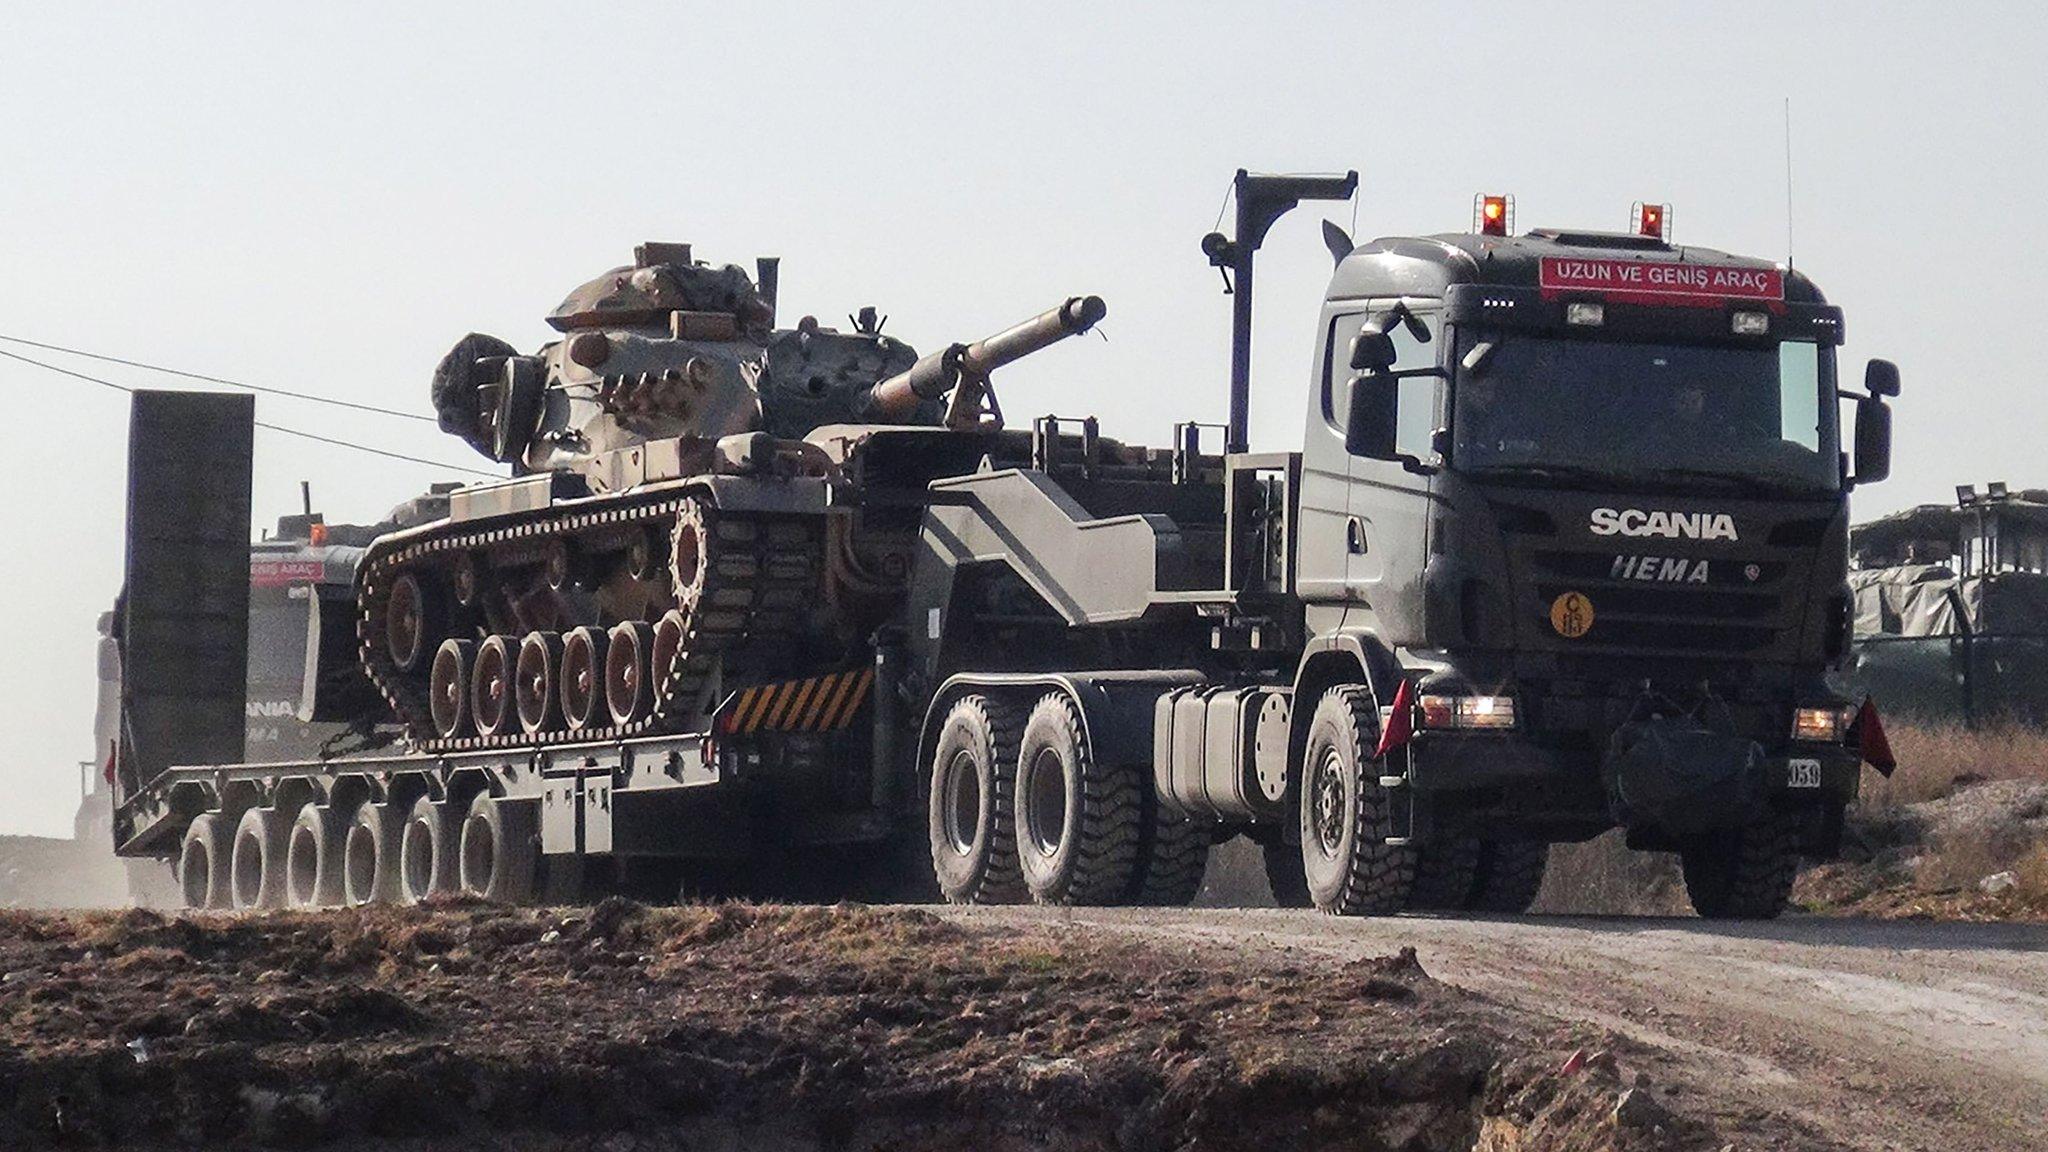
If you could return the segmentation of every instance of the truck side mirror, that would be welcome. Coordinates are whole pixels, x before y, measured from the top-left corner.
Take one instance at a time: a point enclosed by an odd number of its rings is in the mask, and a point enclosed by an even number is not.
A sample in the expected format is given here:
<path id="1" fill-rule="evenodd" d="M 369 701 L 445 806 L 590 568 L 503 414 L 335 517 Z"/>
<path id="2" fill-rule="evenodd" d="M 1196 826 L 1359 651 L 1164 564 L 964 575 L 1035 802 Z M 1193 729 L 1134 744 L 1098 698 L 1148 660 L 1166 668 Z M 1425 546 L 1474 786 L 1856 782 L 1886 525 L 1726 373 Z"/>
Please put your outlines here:
<path id="1" fill-rule="evenodd" d="M 1867 363 L 1865 377 L 1865 389 L 1870 395 L 1897 397 L 1900 392 L 1900 373 L 1895 363 L 1881 359 L 1872 359 Z"/>
<path id="2" fill-rule="evenodd" d="M 1391 337 L 1373 325 L 1368 324 L 1352 340 L 1350 350 L 1350 366 L 1354 371 L 1384 373 L 1392 367 L 1396 359 L 1396 353 Z"/>
<path id="3" fill-rule="evenodd" d="M 1353 455 L 1382 460 L 1396 460 L 1398 380 L 1382 370 L 1366 372 L 1352 380 L 1345 432 L 1346 451 Z"/>
<path id="4" fill-rule="evenodd" d="M 1890 470 L 1892 431 L 1892 413 L 1880 394 L 1859 399 L 1856 403 L 1854 430 L 1855 447 L 1853 484 L 1875 483 L 1886 478 Z M 1896 376 L 1892 386 L 1896 388 Z"/>

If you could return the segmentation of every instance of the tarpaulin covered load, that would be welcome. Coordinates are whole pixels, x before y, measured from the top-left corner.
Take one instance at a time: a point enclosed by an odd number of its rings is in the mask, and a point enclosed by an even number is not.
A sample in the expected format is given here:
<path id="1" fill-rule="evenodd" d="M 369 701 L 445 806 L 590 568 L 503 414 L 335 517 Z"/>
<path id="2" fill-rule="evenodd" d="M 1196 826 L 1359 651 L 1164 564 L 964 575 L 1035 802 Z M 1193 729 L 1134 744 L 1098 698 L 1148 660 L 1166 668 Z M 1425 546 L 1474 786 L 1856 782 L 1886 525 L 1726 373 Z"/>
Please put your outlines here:
<path id="1" fill-rule="evenodd" d="M 1996 718 L 2048 724 L 2048 575 L 2012 571 L 1959 577 L 1947 565 L 1904 565 L 1850 573 L 1855 615 L 1854 658 L 1848 678 L 1853 689 L 1874 695 L 1887 712 L 1938 722 L 1969 723 Z"/>

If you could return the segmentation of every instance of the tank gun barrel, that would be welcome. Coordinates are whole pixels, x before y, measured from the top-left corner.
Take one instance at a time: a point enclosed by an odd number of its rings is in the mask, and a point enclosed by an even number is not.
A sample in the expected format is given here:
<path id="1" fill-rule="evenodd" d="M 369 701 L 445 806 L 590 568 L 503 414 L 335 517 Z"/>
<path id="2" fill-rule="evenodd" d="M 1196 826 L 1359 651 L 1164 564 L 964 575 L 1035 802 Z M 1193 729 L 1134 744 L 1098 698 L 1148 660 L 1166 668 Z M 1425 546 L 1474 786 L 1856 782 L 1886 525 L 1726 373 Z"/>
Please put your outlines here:
<path id="1" fill-rule="evenodd" d="M 975 393 L 966 408 L 978 408 L 991 372 L 1061 340 L 1088 331 L 1106 315 L 1106 305 L 1099 296 L 1071 297 L 1059 306 L 987 338 L 967 344 L 954 344 L 921 357 L 912 367 L 873 386 L 870 411 L 879 418 L 891 420 L 907 418 L 921 400 L 939 397 L 961 385 Z M 958 427 L 955 417 L 964 410 L 957 394 L 947 422 Z M 972 423 L 979 415 L 970 414 L 967 418 Z"/>

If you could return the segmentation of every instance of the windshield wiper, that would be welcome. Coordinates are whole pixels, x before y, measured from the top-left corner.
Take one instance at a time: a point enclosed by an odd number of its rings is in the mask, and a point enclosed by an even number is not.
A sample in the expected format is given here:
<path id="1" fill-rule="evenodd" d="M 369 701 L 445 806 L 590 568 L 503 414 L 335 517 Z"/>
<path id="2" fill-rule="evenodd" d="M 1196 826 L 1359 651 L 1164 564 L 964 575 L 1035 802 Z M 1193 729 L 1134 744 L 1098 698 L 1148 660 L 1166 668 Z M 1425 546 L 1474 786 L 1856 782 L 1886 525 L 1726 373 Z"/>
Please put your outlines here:
<path id="1" fill-rule="evenodd" d="M 1662 467 L 1627 473 L 1622 479 L 1679 484 L 1689 484 L 1703 482 L 1723 484 L 1733 489 L 1773 495 L 1825 495 L 1827 490 L 1817 485 L 1781 478 L 1775 479 L 1762 476 L 1732 473 L 1718 470 L 1686 467 Z"/>
<path id="2" fill-rule="evenodd" d="M 1492 465 L 1460 469 L 1467 475 L 1491 479 L 1521 480 L 1519 479 L 1578 481 L 1606 484 L 1612 484 L 1629 478 L 1614 471 L 1581 465 L 1546 463 Z"/>

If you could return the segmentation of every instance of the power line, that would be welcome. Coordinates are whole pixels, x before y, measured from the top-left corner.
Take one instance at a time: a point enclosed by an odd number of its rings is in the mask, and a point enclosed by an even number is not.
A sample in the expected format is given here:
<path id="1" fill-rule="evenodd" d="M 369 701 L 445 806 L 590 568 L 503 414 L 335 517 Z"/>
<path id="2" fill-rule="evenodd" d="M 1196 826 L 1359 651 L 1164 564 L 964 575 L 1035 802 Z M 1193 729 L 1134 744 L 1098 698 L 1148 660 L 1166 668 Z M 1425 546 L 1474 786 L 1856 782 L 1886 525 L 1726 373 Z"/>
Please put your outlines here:
<path id="1" fill-rule="evenodd" d="M 501 478 L 496 473 L 397 452 L 262 421 L 254 421 L 255 426 L 266 430 L 392 459 L 494 479 Z M 82 381 L 94 384 L 127 394 L 134 394 L 136 388 L 1 349 L 0 356 Z"/>
<path id="2" fill-rule="evenodd" d="M 431 421 L 431 417 L 419 413 L 393 409 L 315 394 L 268 386 L 250 384 L 230 379 L 38 341 L 0 333 L 0 341 L 81 357 L 254 392 L 303 400 L 372 413 L 414 420 Z"/>

